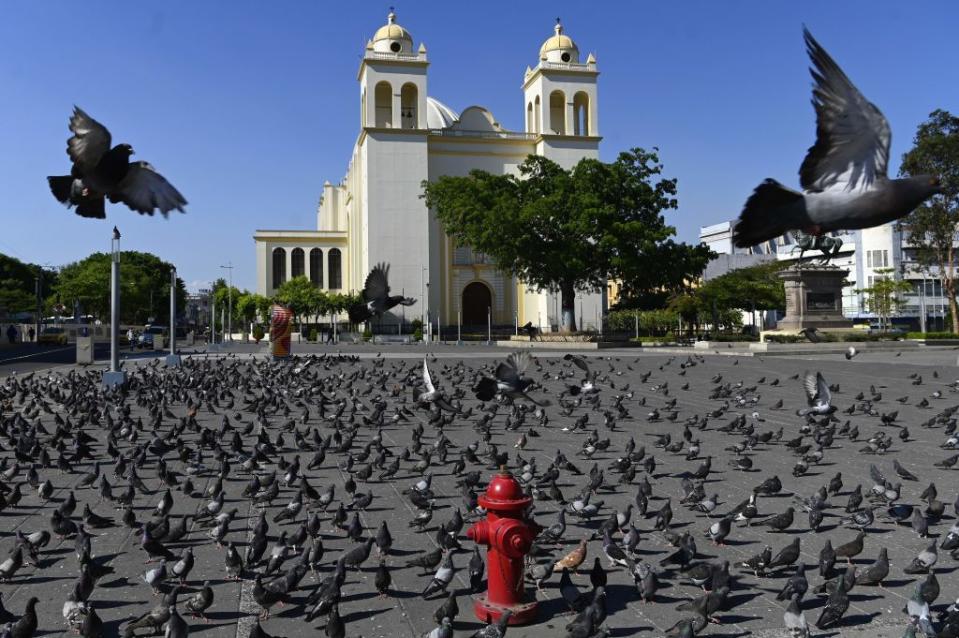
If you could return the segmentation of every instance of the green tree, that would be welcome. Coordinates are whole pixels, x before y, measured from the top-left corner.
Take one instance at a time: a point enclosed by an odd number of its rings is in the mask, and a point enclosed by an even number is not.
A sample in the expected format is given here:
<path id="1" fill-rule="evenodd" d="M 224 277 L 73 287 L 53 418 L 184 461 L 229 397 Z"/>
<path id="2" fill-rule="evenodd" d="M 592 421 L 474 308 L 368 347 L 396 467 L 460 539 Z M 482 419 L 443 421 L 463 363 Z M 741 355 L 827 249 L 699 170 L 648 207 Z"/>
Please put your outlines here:
<path id="1" fill-rule="evenodd" d="M 236 303 L 237 313 L 239 318 L 243 319 L 243 329 L 244 339 L 246 339 L 247 329 L 249 325 L 255 318 L 257 309 L 255 300 L 249 292 L 245 291 L 238 297 Z"/>
<path id="2" fill-rule="evenodd" d="M 134 324 L 145 323 L 151 315 L 159 323 L 168 323 L 170 279 L 173 266 L 153 254 L 134 251 L 125 251 L 120 254 L 121 321 Z M 110 285 L 111 255 L 107 253 L 95 253 L 84 259 L 68 264 L 61 269 L 54 291 L 69 309 L 75 299 L 79 302 L 84 311 L 102 320 L 108 319 L 110 307 Z M 185 308 L 186 290 L 182 280 L 177 277 L 176 284 L 177 308 Z"/>
<path id="3" fill-rule="evenodd" d="M 694 296 L 699 299 L 701 310 L 710 309 L 714 300 L 718 309 L 723 310 L 735 309 L 744 310 L 776 310 L 785 308 L 785 295 L 783 281 L 777 276 L 784 266 L 780 262 L 774 261 L 732 270 L 706 282 L 694 291 Z"/>
<path id="4" fill-rule="evenodd" d="M 629 292 L 676 286 L 702 271 L 711 253 L 706 247 L 674 243 L 675 229 L 664 222 L 663 211 L 676 208 L 676 180 L 660 178 L 662 170 L 657 154 L 639 148 L 623 153 L 612 164 L 584 158 L 568 171 L 545 157 L 529 156 L 519 168 L 520 176 L 496 175 L 474 169 L 467 177 L 443 176 L 433 183 L 423 182 L 424 198 L 453 239 L 488 254 L 500 269 L 517 277 L 527 285 L 538 290 L 551 289 L 560 291 L 564 330 L 575 331 L 574 306 L 577 290 L 594 290 L 604 287 L 609 279 L 618 279 Z"/>
<path id="5" fill-rule="evenodd" d="M 287 280 L 277 289 L 276 298 L 278 302 L 290 308 L 294 316 L 294 320 L 298 322 L 302 334 L 302 323 L 304 316 L 314 314 L 321 305 L 323 293 L 305 276 L 299 276 Z"/>
<path id="6" fill-rule="evenodd" d="M 856 292 L 865 293 L 866 309 L 877 316 L 879 320 L 880 328 L 886 328 L 889 324 L 889 317 L 898 312 L 900 307 L 904 302 L 901 296 L 912 291 L 912 286 L 906 281 L 893 278 L 894 269 L 889 268 L 876 270 L 878 276 L 874 278 L 873 285 L 865 288 L 857 289 Z"/>
<path id="7" fill-rule="evenodd" d="M 900 174 L 905 175 L 931 174 L 939 176 L 943 193 L 928 200 L 902 221 L 910 237 L 910 245 L 916 249 L 916 256 L 920 266 L 927 270 L 932 266 L 936 267 L 943 282 L 952 318 L 953 333 L 959 332 L 959 309 L 957 303 L 956 245 L 959 240 L 959 118 L 943 110 L 936 110 L 919 126 L 911 149 L 903 155 Z"/>
<path id="8" fill-rule="evenodd" d="M 47 297 L 49 292 L 55 287 L 58 277 L 56 271 L 44 268 L 36 264 L 28 263 L 0 253 L 0 314 L 7 313 L 35 312 L 37 303 L 36 298 L 36 277 L 40 275 L 41 291 L 41 298 Z M 72 313 L 72 303 L 68 307 Z"/>
<path id="9" fill-rule="evenodd" d="M 256 293 L 251 293 L 251 298 L 253 299 L 256 310 L 256 314 L 260 322 L 268 323 L 270 319 L 270 314 L 272 303 L 273 303 L 271 299 L 263 295 Z"/>

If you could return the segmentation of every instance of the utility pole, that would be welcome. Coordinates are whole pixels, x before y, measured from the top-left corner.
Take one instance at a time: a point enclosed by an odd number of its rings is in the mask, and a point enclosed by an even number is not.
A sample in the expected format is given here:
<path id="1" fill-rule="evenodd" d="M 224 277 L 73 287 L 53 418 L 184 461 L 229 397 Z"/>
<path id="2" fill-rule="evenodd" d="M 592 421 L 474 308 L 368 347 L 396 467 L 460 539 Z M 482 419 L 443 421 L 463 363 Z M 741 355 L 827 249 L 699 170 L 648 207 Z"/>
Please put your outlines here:
<path id="1" fill-rule="evenodd" d="M 36 305 L 35 328 L 35 334 L 34 339 L 36 344 L 39 345 L 39 339 L 41 327 L 42 312 L 41 291 L 41 278 L 42 270 L 38 268 L 38 273 L 35 280 Z"/>
<path id="2" fill-rule="evenodd" d="M 221 268 L 229 270 L 228 297 L 228 340 L 232 343 L 232 270 L 233 268 L 231 260 L 226 266 L 220 266 Z"/>
<path id="3" fill-rule="evenodd" d="M 103 373 L 102 381 L 105 386 L 113 388 L 125 382 L 125 372 L 120 369 L 119 358 L 120 290 L 120 242 L 121 234 L 114 225 L 111 246 L 111 325 L 110 330 L 111 348 L 110 369 Z"/>
<path id="4" fill-rule="evenodd" d="M 171 271 L 170 306 L 170 353 L 165 360 L 168 367 L 179 367 L 181 362 L 180 358 L 176 352 L 176 286 L 177 278 L 175 266 Z"/>

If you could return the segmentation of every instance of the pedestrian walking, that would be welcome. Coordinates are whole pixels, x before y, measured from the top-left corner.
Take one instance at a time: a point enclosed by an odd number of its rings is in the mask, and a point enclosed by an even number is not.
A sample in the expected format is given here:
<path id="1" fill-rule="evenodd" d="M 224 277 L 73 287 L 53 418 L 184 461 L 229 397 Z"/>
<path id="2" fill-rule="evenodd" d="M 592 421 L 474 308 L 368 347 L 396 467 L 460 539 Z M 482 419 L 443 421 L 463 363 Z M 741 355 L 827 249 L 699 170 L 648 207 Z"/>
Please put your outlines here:
<path id="1" fill-rule="evenodd" d="M 10 344 L 15 344 L 17 338 L 18 332 L 16 327 L 11 324 L 8 328 L 6 332 L 8 339 Z"/>
<path id="2" fill-rule="evenodd" d="M 28 328 L 28 332 L 29 342 L 33 342 L 36 335 L 35 330 L 32 326 Z"/>

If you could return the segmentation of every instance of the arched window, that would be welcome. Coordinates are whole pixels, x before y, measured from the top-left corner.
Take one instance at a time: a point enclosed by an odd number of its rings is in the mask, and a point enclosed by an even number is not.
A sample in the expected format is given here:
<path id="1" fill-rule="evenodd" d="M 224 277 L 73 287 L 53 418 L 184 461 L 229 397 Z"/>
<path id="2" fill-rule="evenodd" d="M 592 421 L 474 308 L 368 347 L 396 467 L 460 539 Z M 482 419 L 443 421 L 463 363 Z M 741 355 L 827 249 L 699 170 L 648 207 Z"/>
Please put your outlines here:
<path id="1" fill-rule="evenodd" d="M 322 250 L 318 248 L 313 248 L 310 252 L 310 280 L 316 287 L 323 288 L 323 257 Z"/>
<path id="2" fill-rule="evenodd" d="M 297 247 L 292 250 L 291 255 L 291 276 L 292 278 L 303 276 L 305 272 L 305 255 L 302 248 Z"/>
<path id="3" fill-rule="evenodd" d="M 406 83 L 401 90 L 401 128 L 406 129 L 413 129 L 417 128 L 417 99 L 418 95 L 417 88 L 413 83 Z"/>
<path id="4" fill-rule="evenodd" d="M 583 92 L 579 92 L 575 94 L 573 103 L 574 113 L 574 135 L 588 136 L 590 134 L 589 129 L 589 97 L 587 93 Z"/>
<path id="5" fill-rule="evenodd" d="M 541 103 L 540 96 L 536 95 L 534 102 L 534 133 L 541 133 Z"/>
<path id="6" fill-rule="evenodd" d="M 550 121 L 550 128 L 552 133 L 562 135 L 566 135 L 565 118 L 566 105 L 564 92 L 556 90 L 552 92 L 549 99 Z"/>
<path id="7" fill-rule="evenodd" d="M 341 251 L 337 248 L 333 248 L 328 251 L 328 288 L 333 290 L 342 288 L 341 255 Z"/>
<path id="8" fill-rule="evenodd" d="M 533 117 L 533 103 L 529 102 L 527 107 L 527 111 L 526 128 L 527 132 L 534 132 L 533 126 L 534 122 Z"/>
<path id="9" fill-rule="evenodd" d="M 376 85 L 374 94 L 375 116 L 375 126 L 381 128 L 392 127 L 393 116 L 392 101 L 392 90 L 391 86 L 388 82 L 382 81 Z"/>
<path id="10" fill-rule="evenodd" d="M 280 287 L 286 280 L 286 253 L 285 249 L 278 247 L 273 250 L 273 283 L 272 287 L 275 289 Z"/>

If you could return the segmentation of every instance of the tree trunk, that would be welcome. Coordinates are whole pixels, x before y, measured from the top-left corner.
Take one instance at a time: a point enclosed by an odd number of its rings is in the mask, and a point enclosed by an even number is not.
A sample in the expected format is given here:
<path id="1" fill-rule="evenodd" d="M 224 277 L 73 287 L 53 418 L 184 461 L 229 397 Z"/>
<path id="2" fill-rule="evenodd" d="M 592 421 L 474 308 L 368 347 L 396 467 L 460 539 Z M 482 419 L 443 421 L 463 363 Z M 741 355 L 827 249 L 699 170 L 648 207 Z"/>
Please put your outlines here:
<path id="1" fill-rule="evenodd" d="M 561 327 L 561 331 L 568 333 L 576 331 L 575 312 L 575 287 L 570 283 L 561 283 L 560 287 L 561 299 L 561 312 L 562 316 Z"/>
<path id="2" fill-rule="evenodd" d="M 959 334 L 959 309 L 959 304 L 957 304 L 957 300 L 955 282 L 952 278 L 948 277 L 944 279 L 944 286 L 948 301 L 952 324 L 952 332 L 955 334 Z"/>

